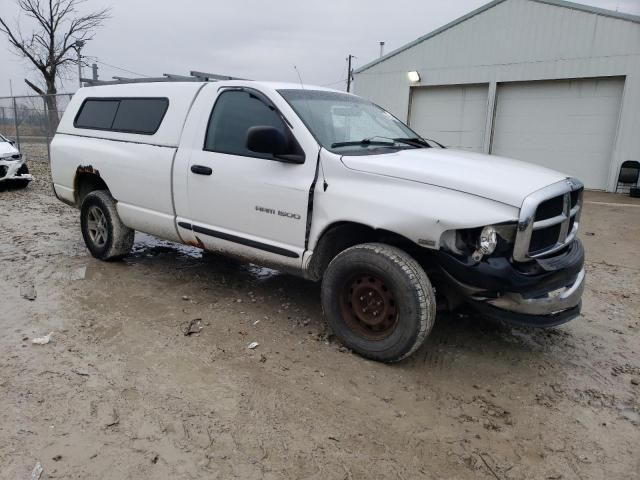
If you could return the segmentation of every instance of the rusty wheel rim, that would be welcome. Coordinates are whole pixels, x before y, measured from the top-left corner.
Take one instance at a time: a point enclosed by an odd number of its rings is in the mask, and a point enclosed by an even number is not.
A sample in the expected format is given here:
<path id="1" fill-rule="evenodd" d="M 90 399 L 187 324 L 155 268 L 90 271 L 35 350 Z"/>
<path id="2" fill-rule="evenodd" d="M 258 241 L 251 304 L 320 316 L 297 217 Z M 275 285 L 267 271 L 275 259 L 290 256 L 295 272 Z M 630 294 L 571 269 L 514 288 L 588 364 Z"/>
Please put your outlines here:
<path id="1" fill-rule="evenodd" d="M 379 276 L 371 273 L 363 272 L 352 277 L 345 283 L 341 293 L 340 304 L 342 316 L 348 327 L 355 333 L 369 340 L 380 340 L 392 334 L 398 323 L 397 301 L 393 292 Z"/>

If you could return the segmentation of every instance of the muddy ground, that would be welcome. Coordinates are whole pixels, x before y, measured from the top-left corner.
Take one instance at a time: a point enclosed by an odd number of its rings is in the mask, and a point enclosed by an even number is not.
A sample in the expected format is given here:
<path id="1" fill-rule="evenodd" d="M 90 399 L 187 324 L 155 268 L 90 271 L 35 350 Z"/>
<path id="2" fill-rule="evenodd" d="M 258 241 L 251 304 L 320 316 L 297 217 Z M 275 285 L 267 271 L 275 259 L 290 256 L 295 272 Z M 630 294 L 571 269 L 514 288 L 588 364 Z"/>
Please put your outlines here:
<path id="1" fill-rule="evenodd" d="M 57 201 L 50 192 L 45 164 L 32 164 L 37 181 L 23 191 L 0 191 L 0 478 L 28 479 L 39 461 L 47 478 L 104 479 L 193 479 L 197 478 L 282 479 L 633 479 L 640 475 L 640 202 L 604 194 L 588 194 L 581 229 L 588 257 L 588 280 L 582 317 L 555 330 L 499 329 L 475 317 L 440 317 L 428 341 L 412 358 L 392 366 L 367 361 L 345 350 L 325 332 L 317 285 L 255 266 L 244 266 L 219 258 L 202 258 L 201 251 L 138 235 L 134 253 L 123 262 L 104 263 L 89 257 L 82 242 L 77 211 Z M 199 317 L 202 331 L 185 336 L 182 328 Z M 53 332 L 48 345 L 34 345 L 32 339 Z M 36 300 L 23 298 L 34 286 Z M 247 348 L 252 341 L 260 344 L 253 350 Z"/>

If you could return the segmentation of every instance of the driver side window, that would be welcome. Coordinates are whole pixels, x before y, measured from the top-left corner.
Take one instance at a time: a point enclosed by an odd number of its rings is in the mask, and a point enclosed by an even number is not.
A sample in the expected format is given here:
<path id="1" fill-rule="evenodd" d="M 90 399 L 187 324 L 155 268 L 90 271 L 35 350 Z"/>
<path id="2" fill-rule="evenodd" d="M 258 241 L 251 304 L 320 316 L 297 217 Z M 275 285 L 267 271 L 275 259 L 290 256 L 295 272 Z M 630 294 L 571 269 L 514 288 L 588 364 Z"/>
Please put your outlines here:
<path id="1" fill-rule="evenodd" d="M 251 127 L 260 126 L 269 126 L 278 129 L 283 135 L 287 136 L 287 129 L 279 114 L 249 92 L 243 91 L 230 90 L 221 93 L 215 103 L 210 117 L 205 139 L 204 150 L 235 155 L 272 159 L 274 155 L 254 152 L 247 149 L 247 132 Z"/>

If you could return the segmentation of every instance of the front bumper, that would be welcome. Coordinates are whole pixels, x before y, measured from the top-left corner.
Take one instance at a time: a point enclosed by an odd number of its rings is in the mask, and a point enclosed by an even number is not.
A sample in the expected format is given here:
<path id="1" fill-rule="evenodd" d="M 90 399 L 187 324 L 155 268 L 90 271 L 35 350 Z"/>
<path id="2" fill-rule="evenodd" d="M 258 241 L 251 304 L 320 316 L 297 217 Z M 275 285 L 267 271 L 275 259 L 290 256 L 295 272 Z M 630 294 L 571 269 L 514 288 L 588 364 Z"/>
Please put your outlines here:
<path id="1" fill-rule="evenodd" d="M 440 267 L 449 283 L 464 299 L 468 304 L 486 316 L 516 324 L 541 327 L 555 326 L 567 322 L 580 314 L 582 295 L 586 277 L 584 267 L 584 251 L 579 240 L 575 240 L 564 253 L 551 258 L 537 260 L 525 271 L 518 269 L 506 259 L 489 259 L 474 265 L 468 265 L 465 261 L 444 253 L 440 257 Z M 464 266 L 471 270 L 465 271 Z"/>
<path id="2" fill-rule="evenodd" d="M 486 303 L 495 307 L 501 309 L 516 313 L 520 313 L 530 315 L 547 315 L 567 310 L 574 307 L 579 304 L 583 293 L 585 280 L 585 271 L 582 269 L 573 283 L 561 288 L 547 292 L 539 297 L 529 298 L 520 293 L 506 293 L 495 299 L 487 299 Z"/>
<path id="3" fill-rule="evenodd" d="M 24 158 L 18 159 L 7 158 L 5 159 L 0 159 L 0 182 L 6 181 L 21 180 L 29 181 L 33 180 L 33 176 L 27 173 L 26 174 L 21 172 L 21 168 L 25 165 L 26 160 Z"/>

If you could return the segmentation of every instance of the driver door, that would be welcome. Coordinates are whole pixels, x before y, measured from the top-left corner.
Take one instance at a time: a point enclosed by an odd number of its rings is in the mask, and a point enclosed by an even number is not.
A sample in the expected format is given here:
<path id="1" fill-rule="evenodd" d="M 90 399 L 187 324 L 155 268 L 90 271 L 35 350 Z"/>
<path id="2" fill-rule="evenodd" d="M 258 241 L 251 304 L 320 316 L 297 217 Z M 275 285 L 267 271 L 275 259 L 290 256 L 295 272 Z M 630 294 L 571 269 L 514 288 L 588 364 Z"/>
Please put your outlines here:
<path id="1" fill-rule="evenodd" d="M 247 131 L 253 126 L 272 126 L 295 141 L 292 129 L 279 110 L 266 95 L 251 88 L 225 89 L 218 91 L 210 88 L 202 94 L 211 100 L 202 102 L 209 105 L 208 112 L 201 116 L 197 130 L 202 133 L 195 138 L 188 163 L 187 182 L 188 208 L 192 232 L 206 249 L 227 251 L 249 258 L 258 258 L 264 262 L 301 267 L 305 245 L 306 228 L 309 191 L 315 172 L 315 156 L 306 155 L 305 162 L 298 164 L 280 161 L 272 155 L 253 152 L 247 149 Z"/>

